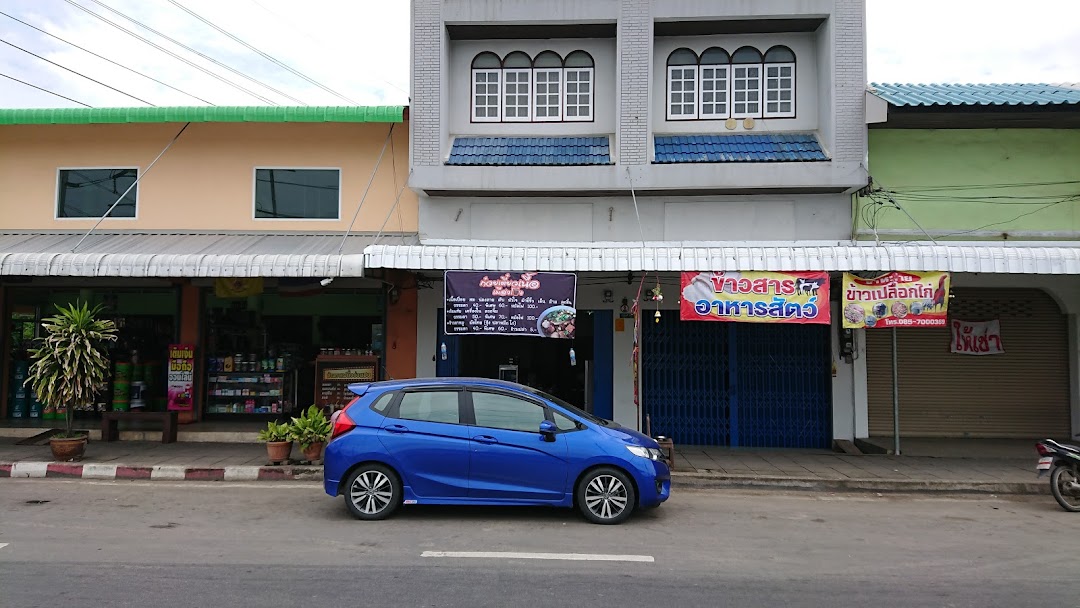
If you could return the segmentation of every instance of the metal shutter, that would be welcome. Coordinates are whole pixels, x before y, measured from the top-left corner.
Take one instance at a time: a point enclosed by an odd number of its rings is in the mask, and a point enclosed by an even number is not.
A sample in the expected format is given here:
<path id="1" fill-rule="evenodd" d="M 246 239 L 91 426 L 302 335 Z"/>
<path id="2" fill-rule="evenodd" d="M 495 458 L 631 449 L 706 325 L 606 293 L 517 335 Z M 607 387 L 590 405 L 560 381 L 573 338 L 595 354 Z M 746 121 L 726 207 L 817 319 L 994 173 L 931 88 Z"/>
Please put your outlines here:
<path id="1" fill-rule="evenodd" d="M 1070 434 L 1070 403 L 1068 362 L 1067 321 L 1053 298 L 1039 289 L 995 289 L 957 288 L 949 305 L 951 317 L 968 321 L 1000 319 L 1004 354 L 987 356 L 956 355 L 949 352 L 950 336 L 948 328 L 904 328 L 898 330 L 900 405 L 900 434 L 915 437 L 964 437 L 1029 438 Z M 867 362 L 870 436 L 893 436 L 891 329 L 867 330 Z"/>

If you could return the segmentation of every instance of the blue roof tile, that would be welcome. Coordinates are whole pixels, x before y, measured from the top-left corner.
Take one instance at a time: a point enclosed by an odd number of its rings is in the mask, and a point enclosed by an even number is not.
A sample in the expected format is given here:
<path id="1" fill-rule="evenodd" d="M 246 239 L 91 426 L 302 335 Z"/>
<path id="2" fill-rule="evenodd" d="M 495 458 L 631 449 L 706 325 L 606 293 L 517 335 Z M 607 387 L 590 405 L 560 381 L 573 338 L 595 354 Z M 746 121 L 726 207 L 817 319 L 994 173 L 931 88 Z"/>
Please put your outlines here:
<path id="1" fill-rule="evenodd" d="M 728 135 L 656 136 L 654 143 L 656 164 L 684 163 L 759 162 L 808 162 L 829 160 L 814 134 L 806 133 L 787 133 L 749 134 L 742 133 Z"/>
<path id="2" fill-rule="evenodd" d="M 1080 104 L 1080 84 L 1058 85 L 1031 83 L 1005 84 L 927 84 L 871 83 L 869 91 L 894 106 L 992 106 L 1071 105 Z"/>
<path id="3" fill-rule="evenodd" d="M 457 137 L 454 141 L 447 165 L 510 166 L 551 166 L 606 165 L 611 164 L 609 137 Z"/>

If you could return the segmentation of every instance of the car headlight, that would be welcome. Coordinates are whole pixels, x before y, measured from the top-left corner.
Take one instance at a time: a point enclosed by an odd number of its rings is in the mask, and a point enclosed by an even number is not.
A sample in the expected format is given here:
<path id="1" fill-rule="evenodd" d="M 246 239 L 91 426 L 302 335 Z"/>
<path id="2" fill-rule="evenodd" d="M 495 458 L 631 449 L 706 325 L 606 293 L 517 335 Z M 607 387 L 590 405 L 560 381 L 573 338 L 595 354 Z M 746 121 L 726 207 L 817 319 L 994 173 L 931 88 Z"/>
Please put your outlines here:
<path id="1" fill-rule="evenodd" d="M 638 446 L 626 446 L 629 451 L 635 455 L 644 458 L 656 461 L 664 460 L 664 454 L 660 449 L 654 448 L 649 448 Z"/>

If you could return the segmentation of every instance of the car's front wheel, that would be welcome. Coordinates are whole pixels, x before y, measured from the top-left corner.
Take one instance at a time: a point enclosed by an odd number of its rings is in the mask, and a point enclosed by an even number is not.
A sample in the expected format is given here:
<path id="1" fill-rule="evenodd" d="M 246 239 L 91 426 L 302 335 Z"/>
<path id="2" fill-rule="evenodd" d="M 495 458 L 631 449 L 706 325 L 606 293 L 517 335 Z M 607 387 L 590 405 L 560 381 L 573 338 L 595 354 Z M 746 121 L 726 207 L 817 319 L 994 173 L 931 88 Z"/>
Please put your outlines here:
<path id="1" fill-rule="evenodd" d="M 372 463 L 359 466 L 347 479 L 345 497 L 347 509 L 357 518 L 363 520 L 381 520 L 390 516 L 397 508 L 401 502 L 401 481 L 394 471 L 380 464 Z"/>
<path id="2" fill-rule="evenodd" d="M 630 516 L 636 505 L 636 493 L 628 476 L 617 468 L 603 467 L 591 471 L 582 478 L 576 489 L 576 502 L 584 517 L 593 523 L 604 524 L 618 524 L 624 521 Z"/>

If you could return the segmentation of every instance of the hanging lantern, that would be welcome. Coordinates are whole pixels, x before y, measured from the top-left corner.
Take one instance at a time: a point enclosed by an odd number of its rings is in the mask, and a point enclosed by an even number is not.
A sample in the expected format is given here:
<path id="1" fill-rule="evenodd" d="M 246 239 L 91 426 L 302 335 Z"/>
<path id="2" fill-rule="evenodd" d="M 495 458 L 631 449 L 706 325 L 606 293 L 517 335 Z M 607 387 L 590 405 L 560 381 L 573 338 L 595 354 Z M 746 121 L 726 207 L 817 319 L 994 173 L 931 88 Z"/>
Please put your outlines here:
<path id="1" fill-rule="evenodd" d="M 654 315 L 655 323 L 659 323 L 661 318 L 661 313 L 659 309 L 657 309 Z"/>

